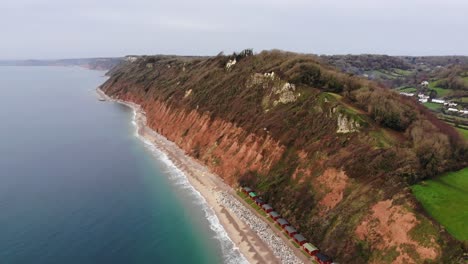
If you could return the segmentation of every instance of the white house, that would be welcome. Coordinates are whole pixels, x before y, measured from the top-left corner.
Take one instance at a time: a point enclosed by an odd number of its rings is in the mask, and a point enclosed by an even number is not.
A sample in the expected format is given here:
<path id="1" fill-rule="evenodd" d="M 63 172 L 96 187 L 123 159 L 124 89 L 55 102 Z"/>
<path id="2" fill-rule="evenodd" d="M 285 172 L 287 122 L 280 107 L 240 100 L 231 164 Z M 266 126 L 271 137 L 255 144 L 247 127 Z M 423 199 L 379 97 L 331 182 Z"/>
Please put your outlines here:
<path id="1" fill-rule="evenodd" d="M 458 105 L 457 103 L 450 102 L 448 103 L 449 107 L 453 106 L 454 107 Z"/>
<path id="2" fill-rule="evenodd" d="M 432 99 L 432 102 L 435 103 L 441 104 L 445 104 L 445 100 L 441 99 Z"/>
<path id="3" fill-rule="evenodd" d="M 422 98 L 418 100 L 419 102 L 424 103 L 428 102 L 428 99 L 426 98 Z"/>
<path id="4" fill-rule="evenodd" d="M 400 92 L 401 95 L 412 97 L 414 96 L 414 93 L 412 93 Z"/>
<path id="5" fill-rule="evenodd" d="M 459 110 L 454 108 L 448 108 L 448 111 L 453 112 L 459 112 Z"/>
<path id="6" fill-rule="evenodd" d="M 429 83 L 428 81 L 423 81 L 421 84 L 421 86 L 426 87 L 430 84 Z"/>

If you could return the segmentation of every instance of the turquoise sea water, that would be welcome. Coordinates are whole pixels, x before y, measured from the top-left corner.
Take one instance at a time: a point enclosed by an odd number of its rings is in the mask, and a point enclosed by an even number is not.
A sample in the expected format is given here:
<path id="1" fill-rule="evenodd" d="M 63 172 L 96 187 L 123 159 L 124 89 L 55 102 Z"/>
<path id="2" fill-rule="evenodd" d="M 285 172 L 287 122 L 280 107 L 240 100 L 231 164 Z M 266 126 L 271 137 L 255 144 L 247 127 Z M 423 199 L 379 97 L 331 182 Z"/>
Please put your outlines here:
<path id="1" fill-rule="evenodd" d="M 115 103 L 97 101 L 94 89 L 105 80 L 103 72 L 74 68 L 52 67 L 0 67 L 0 263 L 48 263 L 203 263 L 240 262 L 242 258 L 217 224 L 216 219 L 201 197 L 190 187 L 182 174 L 160 153 L 151 150 L 135 136 L 135 128 L 131 121 L 133 114 L 131 109 Z"/>

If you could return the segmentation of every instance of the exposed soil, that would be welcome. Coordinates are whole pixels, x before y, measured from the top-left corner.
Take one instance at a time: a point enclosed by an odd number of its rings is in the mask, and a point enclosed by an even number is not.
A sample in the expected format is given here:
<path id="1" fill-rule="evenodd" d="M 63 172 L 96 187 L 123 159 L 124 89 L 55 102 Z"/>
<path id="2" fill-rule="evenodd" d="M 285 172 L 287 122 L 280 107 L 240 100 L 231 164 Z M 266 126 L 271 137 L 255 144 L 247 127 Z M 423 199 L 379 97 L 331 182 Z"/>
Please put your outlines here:
<path id="1" fill-rule="evenodd" d="M 433 247 L 424 247 L 410 237 L 409 232 L 420 222 L 416 219 L 415 215 L 400 205 L 393 205 L 391 200 L 386 200 L 377 203 L 372 208 L 372 213 L 357 227 L 355 232 L 359 239 L 369 241 L 371 245 L 377 249 L 382 250 L 395 247 L 399 254 L 392 263 L 416 263 L 414 258 L 408 254 L 416 253 L 421 259 L 435 260 L 438 257 L 440 250 L 435 242 Z M 414 252 L 408 252 L 407 248 L 414 249 Z"/>

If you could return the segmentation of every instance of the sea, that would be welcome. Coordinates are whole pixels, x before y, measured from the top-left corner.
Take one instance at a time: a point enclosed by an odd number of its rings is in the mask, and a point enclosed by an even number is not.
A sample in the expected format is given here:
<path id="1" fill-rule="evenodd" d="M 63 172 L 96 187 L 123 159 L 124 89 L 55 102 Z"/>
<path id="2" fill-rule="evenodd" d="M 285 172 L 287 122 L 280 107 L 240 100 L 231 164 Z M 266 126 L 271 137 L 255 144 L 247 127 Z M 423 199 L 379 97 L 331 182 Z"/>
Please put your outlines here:
<path id="1" fill-rule="evenodd" d="M 229 238 L 212 210 L 201 195 L 191 186 L 183 172 L 178 169 L 165 154 L 137 136 L 133 110 L 119 103 L 98 101 L 95 89 L 106 80 L 105 72 L 89 70 L 77 67 L 0 67 L 0 264 L 74 264 L 101 263 L 105 264 L 142 263 L 244 263 L 245 259 Z"/>

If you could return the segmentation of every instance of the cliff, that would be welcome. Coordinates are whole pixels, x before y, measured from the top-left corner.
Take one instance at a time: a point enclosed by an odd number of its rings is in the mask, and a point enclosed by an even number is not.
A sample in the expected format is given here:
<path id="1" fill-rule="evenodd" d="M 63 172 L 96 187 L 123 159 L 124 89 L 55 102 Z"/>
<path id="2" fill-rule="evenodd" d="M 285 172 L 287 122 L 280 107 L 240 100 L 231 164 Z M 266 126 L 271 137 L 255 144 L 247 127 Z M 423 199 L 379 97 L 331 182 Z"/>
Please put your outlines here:
<path id="1" fill-rule="evenodd" d="M 202 57 L 149 56 L 129 58 L 109 72 L 110 79 L 100 88 L 111 97 L 134 102 L 141 105 L 146 112 L 149 126 L 176 143 L 189 154 L 204 163 L 233 186 L 246 184 L 254 188 L 310 240 L 341 263 L 453 263 L 461 256 L 460 243 L 456 241 L 424 213 L 408 187 L 412 183 L 467 164 L 466 146 L 453 129 L 443 124 L 414 102 L 368 81 L 338 71 L 313 56 L 271 51 L 253 55 L 249 51 L 230 56 Z"/>

